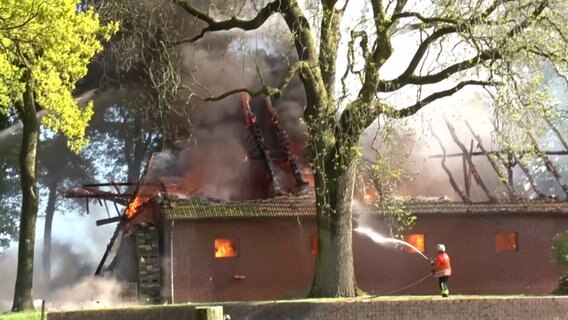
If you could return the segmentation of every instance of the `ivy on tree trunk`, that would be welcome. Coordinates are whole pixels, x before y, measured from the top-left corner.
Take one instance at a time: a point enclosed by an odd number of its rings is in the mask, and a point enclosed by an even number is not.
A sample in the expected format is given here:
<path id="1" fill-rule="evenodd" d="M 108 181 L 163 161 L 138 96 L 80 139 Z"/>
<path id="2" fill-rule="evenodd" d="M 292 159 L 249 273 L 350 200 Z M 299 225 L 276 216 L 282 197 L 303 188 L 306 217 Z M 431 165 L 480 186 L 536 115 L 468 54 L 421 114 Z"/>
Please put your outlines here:
<path id="1" fill-rule="evenodd" d="M 33 299 L 32 295 L 33 279 L 33 270 L 35 239 L 35 234 L 38 206 L 38 189 L 36 183 L 37 148 L 39 139 L 39 124 L 36 115 L 36 109 L 32 85 L 27 81 L 23 102 L 17 105 L 17 110 L 23 125 L 22 139 L 19 162 L 20 167 L 22 198 L 18 250 L 18 269 L 13 302 L 12 311 L 28 310 L 33 309 Z"/>

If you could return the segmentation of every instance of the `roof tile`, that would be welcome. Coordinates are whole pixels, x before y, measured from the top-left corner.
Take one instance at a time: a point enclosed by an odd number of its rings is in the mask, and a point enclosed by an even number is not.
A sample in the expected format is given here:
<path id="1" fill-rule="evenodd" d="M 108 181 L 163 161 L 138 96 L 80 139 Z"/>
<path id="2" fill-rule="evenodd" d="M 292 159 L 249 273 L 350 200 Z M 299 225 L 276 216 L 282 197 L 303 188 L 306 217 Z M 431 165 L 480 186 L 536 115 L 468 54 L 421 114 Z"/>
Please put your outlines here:
<path id="1" fill-rule="evenodd" d="M 286 196 L 267 199 L 235 202 L 227 202 L 204 199 L 167 199 L 162 200 L 162 206 L 167 220 L 196 219 L 239 217 L 284 217 L 307 216 L 315 216 L 315 201 L 313 197 L 309 195 L 296 197 Z"/>
<path id="2" fill-rule="evenodd" d="M 162 198 L 161 204 L 166 220 L 190 220 L 216 218 L 241 217 L 282 217 L 315 216 L 316 212 L 314 195 L 304 196 L 281 196 L 267 199 L 257 200 L 228 202 L 197 198 L 189 199 Z M 442 214 L 463 215 L 506 214 L 524 214 L 528 213 L 535 214 L 549 213 L 568 214 L 568 202 L 537 200 L 530 201 L 486 202 L 470 203 L 443 201 L 413 201 L 405 202 L 404 209 L 416 215 Z M 373 213 L 382 214 L 381 210 L 377 210 Z"/>

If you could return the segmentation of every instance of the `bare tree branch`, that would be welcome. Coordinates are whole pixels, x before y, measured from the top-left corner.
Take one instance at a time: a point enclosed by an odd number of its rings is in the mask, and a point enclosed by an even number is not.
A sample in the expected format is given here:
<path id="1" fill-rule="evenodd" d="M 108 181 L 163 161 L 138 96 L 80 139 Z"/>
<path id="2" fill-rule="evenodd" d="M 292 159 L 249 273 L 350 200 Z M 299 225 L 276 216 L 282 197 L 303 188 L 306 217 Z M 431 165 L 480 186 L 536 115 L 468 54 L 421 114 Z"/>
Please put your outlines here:
<path id="1" fill-rule="evenodd" d="M 423 41 L 419 46 L 409 64 L 404 72 L 399 76 L 395 79 L 389 82 L 401 84 L 405 82 L 415 71 L 417 66 L 424 56 L 431 44 L 435 41 L 441 38 L 446 35 L 457 32 L 458 28 L 454 26 L 450 26 L 436 30 Z M 379 86 L 381 92 L 383 87 L 388 87 L 389 85 L 383 80 Z"/>
<path id="2" fill-rule="evenodd" d="M 194 94 L 190 88 L 184 87 L 183 89 L 189 90 L 191 96 L 206 102 L 217 101 L 221 100 L 231 95 L 239 93 L 246 93 L 252 97 L 256 97 L 264 94 L 278 98 L 281 96 L 283 90 L 288 86 L 295 75 L 296 75 L 297 71 L 308 67 L 308 64 L 304 61 L 297 61 L 289 67 L 286 75 L 282 81 L 277 87 L 265 86 L 262 87 L 258 90 L 254 91 L 250 89 L 246 88 L 236 88 L 225 92 L 219 95 L 215 96 L 210 95 L 208 96 L 201 96 Z"/>
<path id="3" fill-rule="evenodd" d="M 424 17 L 421 13 L 415 12 L 400 12 L 392 15 L 391 22 L 389 26 L 395 23 L 399 20 L 405 18 L 415 18 L 419 20 L 423 23 L 430 24 L 441 23 L 445 23 L 454 25 L 461 24 L 458 20 L 450 18 L 442 17 Z"/>
<path id="4" fill-rule="evenodd" d="M 235 28 L 246 30 L 253 30 L 258 28 L 263 25 L 266 20 L 275 13 L 278 12 L 282 4 L 280 0 L 276 0 L 269 3 L 259 11 L 255 17 L 249 20 L 242 20 L 237 17 L 233 17 L 227 20 L 221 21 L 217 21 L 212 17 L 205 13 L 200 11 L 185 0 L 175 0 L 175 2 L 189 14 L 205 22 L 208 26 L 202 29 L 200 33 L 194 37 L 187 39 L 182 39 L 175 44 L 178 44 L 188 42 L 194 42 L 202 38 L 206 33 L 215 31 L 228 30 Z"/>
<path id="5" fill-rule="evenodd" d="M 398 19 L 409 17 L 413 17 L 418 19 L 425 23 L 442 23 L 451 24 L 451 26 L 444 27 L 435 31 L 420 44 L 411 61 L 403 73 L 395 79 L 380 82 L 378 90 L 382 92 L 391 92 L 399 89 L 406 85 L 411 84 L 419 85 L 436 83 L 441 81 L 453 74 L 476 66 L 484 61 L 501 59 L 502 57 L 498 45 L 497 48 L 480 51 L 475 57 L 454 64 L 435 74 L 420 76 L 414 75 L 416 68 L 429 48 L 432 43 L 446 35 L 467 30 L 473 25 L 486 22 L 487 17 L 497 9 L 500 5 L 514 0 L 508 1 L 496 1 L 481 14 L 468 20 L 462 21 L 441 17 L 425 17 L 419 13 L 411 12 L 402 12 L 393 16 L 390 23 L 394 23 Z M 507 40 L 517 35 L 529 26 L 534 19 L 540 15 L 548 5 L 548 0 L 543 0 L 533 11 L 530 16 L 525 19 L 511 28 L 504 39 Z"/>
<path id="6" fill-rule="evenodd" d="M 394 118 L 402 118 L 413 115 L 425 106 L 430 103 L 436 100 L 446 97 L 450 96 L 467 86 L 471 85 L 482 86 L 496 86 L 500 84 L 498 82 L 494 82 L 475 80 L 467 80 L 459 83 L 455 86 L 449 89 L 436 92 L 419 101 L 415 104 L 404 108 L 399 110 L 394 109 L 386 110 L 384 109 L 384 105 L 381 105 L 379 109 L 381 113 L 385 113 Z"/>
<path id="7" fill-rule="evenodd" d="M 337 54 L 341 36 L 340 31 L 340 23 L 343 13 L 335 9 L 336 0 L 327 0 L 322 2 L 323 8 L 323 15 L 320 26 L 320 39 L 319 62 L 325 87 L 329 96 L 333 96 L 335 91 L 336 69 Z"/>
<path id="8" fill-rule="evenodd" d="M 378 91 L 383 92 L 391 92 L 399 89 L 408 84 L 421 85 L 437 83 L 446 79 L 450 76 L 458 72 L 466 70 L 474 67 L 485 61 L 501 59 L 502 57 L 501 53 L 497 50 L 486 50 L 471 58 L 454 64 L 444 69 L 437 73 L 421 76 L 409 75 L 404 78 L 400 77 L 392 80 L 381 81 L 378 88 Z"/>
<path id="9" fill-rule="evenodd" d="M 408 1 L 409 0 L 396 0 L 396 4 L 394 9 L 393 14 L 394 15 L 401 13 L 402 11 L 406 5 Z"/>

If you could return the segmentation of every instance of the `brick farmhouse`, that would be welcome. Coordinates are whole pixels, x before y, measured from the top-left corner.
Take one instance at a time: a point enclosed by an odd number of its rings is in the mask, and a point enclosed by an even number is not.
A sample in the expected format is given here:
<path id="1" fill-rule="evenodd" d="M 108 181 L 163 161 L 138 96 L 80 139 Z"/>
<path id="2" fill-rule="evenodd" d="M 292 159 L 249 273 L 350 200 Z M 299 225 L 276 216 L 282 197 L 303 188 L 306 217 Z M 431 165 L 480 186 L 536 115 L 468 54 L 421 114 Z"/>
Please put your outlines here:
<path id="1" fill-rule="evenodd" d="M 313 277 L 317 248 L 314 201 L 311 195 L 278 197 L 251 201 L 225 202 L 208 199 L 183 199 L 161 194 L 147 202 L 136 217 L 130 221 L 122 241 L 121 250 L 109 269 L 123 281 L 135 284 L 139 295 L 153 301 L 192 302 L 272 299 L 304 296 L 308 291 Z M 547 294 L 557 286 L 563 270 L 551 260 L 551 243 L 555 235 L 568 229 L 568 203 L 552 201 L 513 201 L 493 203 L 463 203 L 443 201 L 409 201 L 405 208 L 419 218 L 413 228 L 404 234 L 405 239 L 416 246 L 428 256 L 434 256 L 434 246 L 440 242 L 445 243 L 452 260 L 453 273 L 450 283 L 451 294 Z M 374 243 L 368 236 L 353 232 L 353 244 L 357 283 L 366 292 L 377 295 L 416 294 L 437 294 L 434 278 L 427 278 L 431 266 L 422 256 L 405 247 Z M 381 212 L 375 211 L 356 218 L 359 223 L 386 235 L 388 230 Z"/>

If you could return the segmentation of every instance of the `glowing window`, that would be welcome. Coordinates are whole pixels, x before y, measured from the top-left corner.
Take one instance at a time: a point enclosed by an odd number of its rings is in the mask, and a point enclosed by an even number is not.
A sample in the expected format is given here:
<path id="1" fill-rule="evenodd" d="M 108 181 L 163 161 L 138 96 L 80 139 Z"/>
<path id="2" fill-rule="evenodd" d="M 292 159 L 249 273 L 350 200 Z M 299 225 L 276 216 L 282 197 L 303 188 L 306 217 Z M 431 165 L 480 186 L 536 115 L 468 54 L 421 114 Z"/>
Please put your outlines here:
<path id="1" fill-rule="evenodd" d="M 221 258 L 234 257 L 238 256 L 238 248 L 237 241 L 232 239 L 215 239 L 215 257 L 217 258 Z"/>
<path id="2" fill-rule="evenodd" d="M 423 234 L 409 234 L 404 236 L 404 241 L 410 244 L 423 253 L 425 252 L 425 235 Z M 405 246 L 405 251 L 412 253 L 418 253 L 413 249 L 409 247 Z"/>
<path id="3" fill-rule="evenodd" d="M 496 233 L 495 242 L 495 246 L 496 252 L 513 251 L 518 251 L 518 237 L 517 232 L 509 232 L 507 233 Z"/>
<path id="4" fill-rule="evenodd" d="M 311 249 L 311 253 L 314 255 L 316 255 L 318 251 L 318 240 L 316 235 L 311 235 L 310 240 Z"/>

